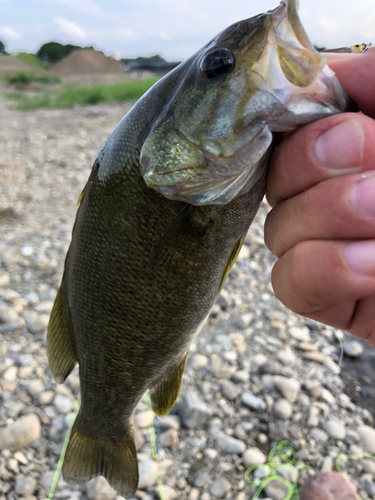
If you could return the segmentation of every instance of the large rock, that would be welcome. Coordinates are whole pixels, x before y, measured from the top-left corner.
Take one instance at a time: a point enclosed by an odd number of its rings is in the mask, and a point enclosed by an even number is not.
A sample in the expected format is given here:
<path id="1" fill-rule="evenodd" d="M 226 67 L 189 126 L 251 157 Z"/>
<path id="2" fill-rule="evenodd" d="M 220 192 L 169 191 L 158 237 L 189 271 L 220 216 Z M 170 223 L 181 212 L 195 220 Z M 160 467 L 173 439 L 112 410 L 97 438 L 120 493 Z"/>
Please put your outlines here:
<path id="1" fill-rule="evenodd" d="M 314 476 L 309 478 L 305 483 L 300 493 L 300 500 L 359 500 L 356 488 L 350 483 L 344 475 L 334 472 L 322 472 Z"/>
<path id="2" fill-rule="evenodd" d="M 12 451 L 25 447 L 37 440 L 41 437 L 41 426 L 39 418 L 34 414 L 30 414 L 20 418 L 12 424 L 4 428 L 0 428 L 0 449 L 8 449 Z"/>
<path id="3" fill-rule="evenodd" d="M 179 412 L 183 423 L 186 427 L 191 428 L 196 428 L 201 426 L 208 420 L 212 413 L 211 408 L 204 402 L 196 391 L 187 391 L 182 395 L 182 399 L 179 405 Z"/>

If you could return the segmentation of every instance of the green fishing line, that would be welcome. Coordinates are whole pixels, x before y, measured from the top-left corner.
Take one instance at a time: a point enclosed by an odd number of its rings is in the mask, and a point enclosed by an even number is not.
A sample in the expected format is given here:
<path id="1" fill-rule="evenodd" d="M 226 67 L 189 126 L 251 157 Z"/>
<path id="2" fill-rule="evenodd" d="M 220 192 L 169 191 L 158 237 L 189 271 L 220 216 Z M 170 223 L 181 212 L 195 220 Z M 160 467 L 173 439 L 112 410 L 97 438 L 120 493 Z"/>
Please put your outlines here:
<path id="1" fill-rule="evenodd" d="M 149 423 L 150 437 L 150 441 L 152 452 L 152 457 L 155 463 L 158 464 L 158 460 L 157 453 L 155 433 L 153 422 L 153 414 L 151 406 L 151 402 L 148 390 L 144 396 L 145 403 L 149 414 Z M 162 481 L 160 476 L 159 467 L 157 469 L 157 481 L 159 492 L 160 500 L 165 500 L 164 491 Z"/>
<path id="2" fill-rule="evenodd" d="M 62 450 L 58 462 L 57 467 L 49 493 L 48 500 L 52 500 L 55 490 L 61 471 L 64 459 L 65 454 L 68 444 L 71 432 L 71 430 L 79 410 L 81 402 L 80 393 L 77 398 L 75 406 L 71 420 L 65 438 Z"/>

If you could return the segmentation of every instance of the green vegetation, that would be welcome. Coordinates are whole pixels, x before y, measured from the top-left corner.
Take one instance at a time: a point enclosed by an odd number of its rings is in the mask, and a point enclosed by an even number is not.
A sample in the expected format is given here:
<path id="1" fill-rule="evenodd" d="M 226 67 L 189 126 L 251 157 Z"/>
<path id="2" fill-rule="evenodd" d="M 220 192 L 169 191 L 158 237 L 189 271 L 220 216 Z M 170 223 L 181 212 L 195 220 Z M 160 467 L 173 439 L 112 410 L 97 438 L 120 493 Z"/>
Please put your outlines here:
<path id="1" fill-rule="evenodd" d="M 0 53 L 5 53 L 5 45 L 0 39 Z"/>
<path id="2" fill-rule="evenodd" d="M 13 74 L 5 74 L 4 78 L 8 83 L 24 85 L 29 84 L 33 82 L 37 82 L 49 84 L 60 83 L 61 81 L 59 77 L 54 75 L 42 75 L 38 76 L 31 73 L 21 71 Z"/>
<path id="3" fill-rule="evenodd" d="M 27 110 L 43 107 L 44 108 L 69 108 L 78 105 L 98 104 L 104 102 L 127 101 L 137 101 L 159 78 L 153 78 L 145 80 L 140 80 L 111 85 L 103 85 L 97 84 L 87 87 L 64 87 L 60 90 L 56 92 L 48 92 L 38 95 L 32 96 L 28 96 L 21 92 L 13 92 L 6 95 L 9 99 L 18 101 L 18 109 Z"/>
<path id="4" fill-rule="evenodd" d="M 70 44 L 64 45 L 57 42 L 52 41 L 42 45 L 36 54 L 37 57 L 41 60 L 52 64 L 60 60 L 69 55 L 73 51 L 78 49 L 82 49 L 82 47 Z M 92 49 L 94 47 L 84 47 Z"/>
<path id="5" fill-rule="evenodd" d="M 22 52 L 17 53 L 17 58 L 39 69 L 46 69 L 47 66 L 39 59 L 34 55 L 30 53 Z"/>

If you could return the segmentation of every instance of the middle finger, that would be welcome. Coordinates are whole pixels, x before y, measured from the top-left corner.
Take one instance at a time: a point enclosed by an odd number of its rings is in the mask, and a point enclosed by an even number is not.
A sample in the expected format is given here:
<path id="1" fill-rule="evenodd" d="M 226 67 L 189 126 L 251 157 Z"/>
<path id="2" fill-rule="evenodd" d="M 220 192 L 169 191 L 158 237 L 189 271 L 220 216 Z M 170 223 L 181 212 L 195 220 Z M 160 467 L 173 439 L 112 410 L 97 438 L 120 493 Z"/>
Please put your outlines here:
<path id="1" fill-rule="evenodd" d="M 330 179 L 318 184 L 298 195 L 279 203 L 268 215 L 265 225 L 265 239 L 266 245 L 275 256 L 280 257 L 301 241 L 308 240 L 360 239 L 373 238 L 375 233 L 375 205 L 374 201 L 375 185 L 375 171 L 370 171 L 363 174 L 351 175 Z"/>

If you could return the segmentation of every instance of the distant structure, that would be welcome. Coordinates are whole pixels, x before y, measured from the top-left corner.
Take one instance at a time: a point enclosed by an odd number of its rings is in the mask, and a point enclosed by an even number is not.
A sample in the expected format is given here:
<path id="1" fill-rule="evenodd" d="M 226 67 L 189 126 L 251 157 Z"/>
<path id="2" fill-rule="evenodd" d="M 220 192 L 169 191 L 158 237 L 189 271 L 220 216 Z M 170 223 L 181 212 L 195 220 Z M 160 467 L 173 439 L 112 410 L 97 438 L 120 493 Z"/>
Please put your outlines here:
<path id="1" fill-rule="evenodd" d="M 167 73 L 176 67 L 181 63 L 179 62 L 153 61 L 132 61 L 124 64 L 125 70 L 128 71 L 149 71 L 154 73 L 163 75 Z"/>

